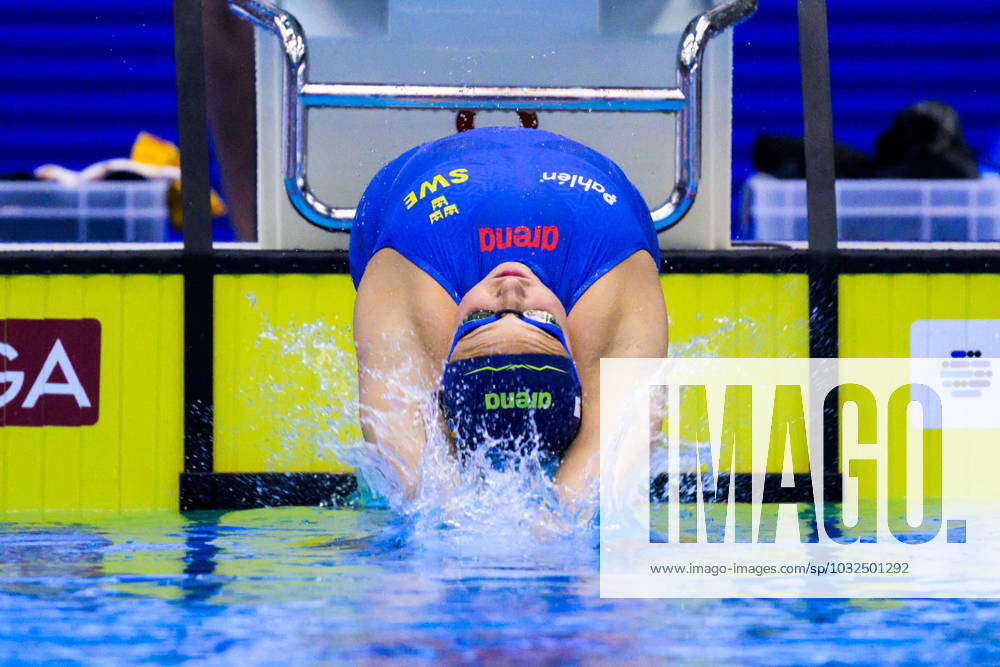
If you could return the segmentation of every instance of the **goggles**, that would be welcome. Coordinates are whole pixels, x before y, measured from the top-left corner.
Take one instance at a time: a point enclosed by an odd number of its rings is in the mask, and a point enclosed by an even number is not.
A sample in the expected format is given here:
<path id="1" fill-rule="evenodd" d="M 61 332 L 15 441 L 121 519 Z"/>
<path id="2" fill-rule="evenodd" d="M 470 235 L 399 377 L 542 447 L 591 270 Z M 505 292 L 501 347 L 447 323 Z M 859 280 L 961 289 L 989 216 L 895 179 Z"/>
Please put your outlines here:
<path id="1" fill-rule="evenodd" d="M 463 319 L 457 329 L 447 357 L 449 360 L 459 340 L 477 328 L 497 321 L 505 315 L 513 314 L 523 321 L 536 327 L 558 340 L 569 355 L 569 349 L 563 332 L 557 323 L 555 316 L 545 310 L 529 310 L 521 311 L 509 309 L 495 311 L 491 310 L 475 310 Z"/>

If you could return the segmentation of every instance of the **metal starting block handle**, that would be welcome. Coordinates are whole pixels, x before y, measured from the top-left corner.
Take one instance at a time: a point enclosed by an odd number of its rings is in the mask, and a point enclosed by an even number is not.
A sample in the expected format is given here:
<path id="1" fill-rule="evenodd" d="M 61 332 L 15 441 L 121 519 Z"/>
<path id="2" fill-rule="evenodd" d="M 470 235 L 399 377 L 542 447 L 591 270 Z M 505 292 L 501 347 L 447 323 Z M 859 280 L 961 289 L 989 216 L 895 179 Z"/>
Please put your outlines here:
<path id="1" fill-rule="evenodd" d="M 669 197 L 650 212 L 658 232 L 674 226 L 689 211 L 697 193 L 701 169 L 701 66 L 705 48 L 713 36 L 751 16 L 757 9 L 758 0 L 731 0 L 696 17 L 687 25 L 680 42 L 676 65 L 678 88 L 529 87 L 525 86 L 457 86 L 382 84 L 309 83 L 305 33 L 294 15 L 271 5 L 253 0 L 229 0 L 230 9 L 237 15 L 277 35 L 285 53 L 284 98 L 285 111 L 284 182 L 291 204 L 307 221 L 327 231 L 350 232 L 356 209 L 329 206 L 311 191 L 307 178 L 306 114 L 309 108 L 346 108 L 539 111 L 636 112 L 676 113 L 675 138 L 675 184 Z"/>

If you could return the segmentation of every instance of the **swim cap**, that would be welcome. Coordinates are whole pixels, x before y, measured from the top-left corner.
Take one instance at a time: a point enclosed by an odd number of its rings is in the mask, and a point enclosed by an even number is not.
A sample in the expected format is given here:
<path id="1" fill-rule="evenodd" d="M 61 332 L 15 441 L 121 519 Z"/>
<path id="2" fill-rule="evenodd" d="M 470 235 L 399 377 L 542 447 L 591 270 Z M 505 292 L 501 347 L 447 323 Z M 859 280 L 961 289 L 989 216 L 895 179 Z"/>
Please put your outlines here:
<path id="1" fill-rule="evenodd" d="M 459 454 L 463 456 L 483 444 L 490 444 L 487 454 L 494 466 L 500 467 L 513 458 L 537 450 L 541 461 L 545 463 L 560 459 L 579 429 L 581 409 L 581 385 L 572 359 L 564 356 L 541 354 L 503 354 L 483 356 L 449 362 L 445 367 L 439 394 L 439 402 L 444 417 L 455 439 Z"/>

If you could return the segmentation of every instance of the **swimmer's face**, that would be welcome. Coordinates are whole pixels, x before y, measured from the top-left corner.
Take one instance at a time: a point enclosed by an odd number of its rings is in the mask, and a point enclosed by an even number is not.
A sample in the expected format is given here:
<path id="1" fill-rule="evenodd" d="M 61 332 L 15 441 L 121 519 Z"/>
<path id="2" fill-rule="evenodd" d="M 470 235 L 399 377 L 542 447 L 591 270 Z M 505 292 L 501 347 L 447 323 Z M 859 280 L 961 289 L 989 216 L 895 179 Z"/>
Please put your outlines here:
<path id="1" fill-rule="evenodd" d="M 466 316 L 477 310 L 544 310 L 554 315 L 565 336 L 568 332 L 568 323 L 565 311 L 556 295 L 540 281 L 527 266 L 516 262 L 507 262 L 499 265 L 470 290 L 459 303 L 454 324 L 455 330 Z M 528 323 L 513 315 L 507 315 L 494 322 L 476 328 L 460 339 L 450 359 L 457 360 L 495 354 L 509 354 L 532 353 L 568 356 L 566 350 L 558 340 L 541 329 Z M 572 347 L 567 335 L 567 344 Z"/>

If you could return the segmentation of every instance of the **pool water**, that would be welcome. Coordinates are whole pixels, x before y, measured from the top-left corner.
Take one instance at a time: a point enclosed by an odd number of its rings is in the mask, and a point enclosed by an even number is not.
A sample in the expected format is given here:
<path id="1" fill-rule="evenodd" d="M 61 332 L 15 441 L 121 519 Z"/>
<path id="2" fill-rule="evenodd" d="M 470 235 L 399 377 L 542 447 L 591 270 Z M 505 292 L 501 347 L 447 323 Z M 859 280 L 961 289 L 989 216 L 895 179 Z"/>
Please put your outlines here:
<path id="1" fill-rule="evenodd" d="M 316 401 L 293 413 L 274 411 L 276 428 L 292 434 L 305 433 L 359 473 L 360 490 L 350 507 L 264 509 L 234 512 L 132 514 L 8 515 L 0 517 L 0 660 L 22 661 L 289 664 L 407 661 L 439 662 L 632 663 L 850 664 L 943 662 L 1000 664 L 1000 603 L 988 600 L 818 600 L 766 599 L 630 600 L 599 598 L 597 526 L 560 511 L 552 479 L 538 460 L 528 456 L 513 470 L 495 471 L 480 450 L 460 467 L 440 434 L 430 434 L 415 497 L 408 496 L 393 472 L 393 453 L 364 442 L 342 439 L 343 426 L 357 424 L 356 386 L 336 387 L 329 378 L 354 378 L 355 360 L 338 345 L 332 328 L 320 322 L 282 329 L 265 324 L 263 339 L 276 343 L 283 367 L 312 368 L 331 405 Z M 697 356 L 711 352 L 700 339 L 673 353 Z M 410 388 L 394 387 L 405 398 Z"/>
<path id="2" fill-rule="evenodd" d="M 991 600 L 602 600 L 598 594 L 596 534 L 592 528 L 547 535 L 530 528 L 501 536 L 445 521 L 430 527 L 389 509 L 282 508 L 236 512 L 110 516 L 36 517 L 0 524 L 0 655 L 5 661 L 175 662 L 260 663 L 365 662 L 402 659 L 425 661 L 657 662 L 667 659 L 704 664 L 735 663 L 859 664 L 911 662 L 1000 663 L 1000 605 Z"/>

